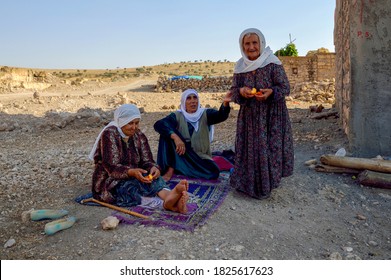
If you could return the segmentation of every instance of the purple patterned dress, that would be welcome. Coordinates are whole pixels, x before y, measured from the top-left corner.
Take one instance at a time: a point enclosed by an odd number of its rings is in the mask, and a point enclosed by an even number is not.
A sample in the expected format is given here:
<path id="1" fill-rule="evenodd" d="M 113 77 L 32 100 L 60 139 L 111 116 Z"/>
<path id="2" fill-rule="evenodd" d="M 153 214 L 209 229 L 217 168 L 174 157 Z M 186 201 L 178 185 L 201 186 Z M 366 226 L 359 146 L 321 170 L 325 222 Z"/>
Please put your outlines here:
<path id="1" fill-rule="evenodd" d="M 294 162 L 293 142 L 290 119 L 287 107 L 285 101 L 285 96 L 289 95 L 290 91 L 290 86 L 286 74 L 282 65 L 277 65 L 271 63 L 262 68 L 259 68 L 254 71 L 245 73 L 234 74 L 232 88 L 232 100 L 240 106 L 237 122 L 237 126 L 235 148 L 235 165 L 233 173 L 230 180 L 231 186 L 255 198 L 261 199 L 269 197 L 271 190 L 279 186 L 281 178 L 292 175 Z M 270 88 L 274 91 L 266 101 L 258 101 L 254 98 L 248 99 L 243 98 L 239 93 L 239 89 L 245 86 L 260 89 Z"/>

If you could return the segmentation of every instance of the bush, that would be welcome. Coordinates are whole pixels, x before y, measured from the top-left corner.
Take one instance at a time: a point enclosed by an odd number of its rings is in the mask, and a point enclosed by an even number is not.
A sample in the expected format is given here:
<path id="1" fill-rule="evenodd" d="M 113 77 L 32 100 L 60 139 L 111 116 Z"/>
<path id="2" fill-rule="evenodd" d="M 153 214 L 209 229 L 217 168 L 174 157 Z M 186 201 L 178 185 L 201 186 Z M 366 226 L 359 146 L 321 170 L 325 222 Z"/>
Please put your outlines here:
<path id="1" fill-rule="evenodd" d="M 279 56 L 292 56 L 297 57 L 298 55 L 298 51 L 294 43 L 290 43 L 284 48 L 282 48 L 274 53 L 276 54 L 274 55 Z"/>

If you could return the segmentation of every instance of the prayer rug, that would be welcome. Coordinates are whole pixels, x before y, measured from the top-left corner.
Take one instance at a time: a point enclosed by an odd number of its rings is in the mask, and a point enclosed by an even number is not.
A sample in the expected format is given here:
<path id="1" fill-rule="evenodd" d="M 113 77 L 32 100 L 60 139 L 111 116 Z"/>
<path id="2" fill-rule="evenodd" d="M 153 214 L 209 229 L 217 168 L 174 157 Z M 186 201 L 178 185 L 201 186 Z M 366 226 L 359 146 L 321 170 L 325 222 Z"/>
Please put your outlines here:
<path id="1" fill-rule="evenodd" d="M 189 183 L 189 189 L 188 214 L 182 214 L 165 210 L 156 201 L 151 204 L 159 205 L 156 207 L 151 207 L 147 200 L 144 205 L 133 206 L 128 209 L 149 217 L 149 219 L 145 219 L 139 218 L 119 212 L 116 212 L 112 215 L 116 217 L 124 224 L 135 224 L 149 226 L 164 227 L 175 230 L 183 230 L 193 232 L 196 227 L 204 225 L 209 217 L 214 213 L 223 202 L 229 190 L 229 185 L 227 180 L 223 178 L 216 180 L 189 179 L 182 176 L 175 175 L 167 184 L 171 189 L 182 179 L 187 179 Z"/>

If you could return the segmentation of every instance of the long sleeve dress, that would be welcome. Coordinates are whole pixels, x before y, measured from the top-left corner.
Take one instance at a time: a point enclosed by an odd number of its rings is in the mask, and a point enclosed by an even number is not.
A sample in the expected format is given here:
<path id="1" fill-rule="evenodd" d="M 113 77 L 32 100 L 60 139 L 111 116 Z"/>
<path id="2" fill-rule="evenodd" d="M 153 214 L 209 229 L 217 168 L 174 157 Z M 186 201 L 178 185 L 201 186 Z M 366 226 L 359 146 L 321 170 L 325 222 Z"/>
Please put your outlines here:
<path id="1" fill-rule="evenodd" d="M 262 68 L 259 68 L 251 72 L 234 74 L 232 88 L 232 100 L 240 106 L 237 122 L 236 138 L 235 145 L 235 162 L 234 171 L 230 178 L 231 186 L 255 198 L 261 199 L 269 197 L 271 190 L 278 186 L 282 177 L 290 176 L 293 172 L 294 159 L 293 142 L 290 119 L 284 96 L 288 96 L 290 92 L 290 85 L 282 65 L 279 65 L 271 63 Z M 266 101 L 258 101 L 254 98 L 247 99 L 242 97 L 239 93 L 240 88 L 245 86 L 252 88 L 260 89 L 271 88 L 273 92 Z"/>
<path id="2" fill-rule="evenodd" d="M 171 113 L 166 117 L 156 122 L 154 126 L 155 130 L 160 134 L 157 158 L 157 162 L 161 168 L 163 174 L 167 171 L 168 167 L 174 168 L 176 174 L 181 174 L 192 178 L 215 179 L 219 177 L 219 169 L 215 162 L 212 159 L 211 154 L 209 158 L 200 156 L 198 152 L 192 148 L 192 142 L 180 133 L 179 122 L 177 119 L 176 113 Z M 230 106 L 225 107 L 222 103 L 219 110 L 211 109 L 206 109 L 204 113 L 206 116 L 206 125 L 209 126 L 225 121 L 228 117 L 230 112 Z M 177 134 L 185 144 L 186 147 L 186 151 L 184 155 L 180 156 L 175 151 L 176 147 L 174 142 L 170 137 L 172 133 Z M 194 127 L 189 123 L 187 123 L 188 135 L 192 136 L 194 132 Z M 206 145 L 210 146 L 210 141 Z M 201 121 L 199 126 L 203 125 Z"/>
<path id="3" fill-rule="evenodd" d="M 141 168 L 149 171 L 155 164 L 147 138 L 141 131 L 138 131 L 132 136 L 127 139 L 123 139 L 115 126 L 110 126 L 105 129 L 102 134 L 98 143 L 98 147 L 95 152 L 94 157 L 95 168 L 92 179 L 92 189 L 93 197 L 101 201 L 109 203 L 114 203 L 121 206 L 131 206 L 141 204 L 141 196 L 153 196 L 165 187 L 165 181 L 160 177 L 149 184 L 142 183 L 135 178 L 128 175 L 128 170 L 134 168 Z"/>

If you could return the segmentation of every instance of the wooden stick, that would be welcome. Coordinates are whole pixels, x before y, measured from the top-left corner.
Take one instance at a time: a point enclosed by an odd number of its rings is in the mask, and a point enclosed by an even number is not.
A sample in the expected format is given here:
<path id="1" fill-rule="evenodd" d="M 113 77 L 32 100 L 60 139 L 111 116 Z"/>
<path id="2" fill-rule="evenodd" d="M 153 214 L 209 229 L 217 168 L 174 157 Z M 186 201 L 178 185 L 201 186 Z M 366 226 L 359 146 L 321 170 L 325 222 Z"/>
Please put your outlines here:
<path id="1" fill-rule="evenodd" d="M 362 158 L 344 157 L 332 155 L 321 155 L 320 160 L 323 164 L 328 165 L 363 170 L 369 170 L 386 173 L 391 173 L 391 160 L 386 160 L 372 159 Z"/>
<path id="2" fill-rule="evenodd" d="M 97 203 L 101 205 L 118 211 L 121 212 L 141 218 L 148 219 L 149 219 L 149 217 L 136 212 L 131 211 L 124 208 L 120 207 L 107 203 L 97 200 L 93 198 L 89 198 L 81 201 L 82 205 L 83 203 L 92 202 Z"/>
<path id="3" fill-rule="evenodd" d="M 315 170 L 319 172 L 332 173 L 343 173 L 358 174 L 362 171 L 356 169 L 352 169 L 350 168 L 331 166 L 322 164 L 318 164 L 315 166 Z"/>

